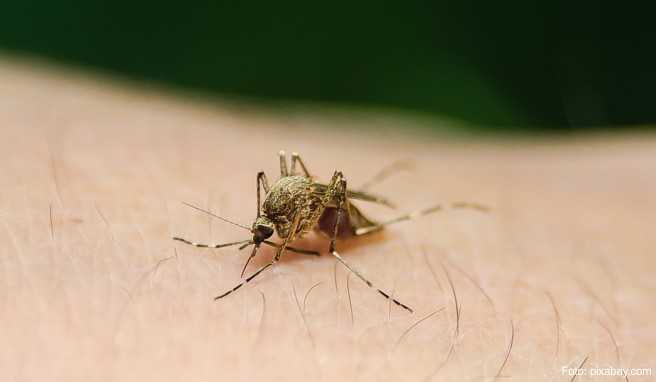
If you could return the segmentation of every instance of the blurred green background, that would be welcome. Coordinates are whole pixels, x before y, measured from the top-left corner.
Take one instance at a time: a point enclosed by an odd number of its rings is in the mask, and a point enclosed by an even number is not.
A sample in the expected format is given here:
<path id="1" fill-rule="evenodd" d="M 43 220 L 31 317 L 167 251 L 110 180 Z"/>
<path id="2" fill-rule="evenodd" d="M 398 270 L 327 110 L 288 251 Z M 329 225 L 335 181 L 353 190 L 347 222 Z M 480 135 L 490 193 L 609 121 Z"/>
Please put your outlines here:
<path id="1" fill-rule="evenodd" d="M 261 1 L 194 1 L 173 3 L 145 1 L 81 1 L 5 0 L 0 8 L 0 46 L 2 50 L 35 54 L 74 64 L 96 67 L 137 78 L 241 97 L 246 96 L 274 104 L 280 100 L 317 101 L 392 108 L 450 117 L 489 128 L 573 129 L 654 123 L 656 115 L 652 94 L 656 88 L 653 12 L 622 2 L 598 1 L 491 1 L 455 0 L 387 2 L 365 0 L 349 2 Z"/>

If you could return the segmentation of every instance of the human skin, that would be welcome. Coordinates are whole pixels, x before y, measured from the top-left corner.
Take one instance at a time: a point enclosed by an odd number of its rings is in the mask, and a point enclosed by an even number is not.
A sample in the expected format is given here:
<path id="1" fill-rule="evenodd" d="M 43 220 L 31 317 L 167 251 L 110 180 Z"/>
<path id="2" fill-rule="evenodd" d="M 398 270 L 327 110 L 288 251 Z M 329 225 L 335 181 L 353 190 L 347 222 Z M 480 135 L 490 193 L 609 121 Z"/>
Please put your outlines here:
<path id="1" fill-rule="evenodd" d="M 415 122 L 387 114 L 319 113 L 298 109 L 269 111 L 205 100 L 15 61 L 0 60 L 0 239 L 0 370 L 3 380 L 115 381 L 251 380 L 464 381 L 569 381 L 561 367 L 655 368 L 656 268 L 653 228 L 656 222 L 656 137 L 649 135 L 497 140 L 461 139 L 405 128 Z M 201 242 L 221 243 L 249 238 L 249 232 L 182 205 L 189 202 L 240 223 L 251 224 L 256 214 L 256 172 L 264 169 L 272 183 L 278 176 L 278 150 L 298 151 L 311 172 L 324 181 L 340 169 L 353 189 L 366 183 L 377 171 L 399 160 L 410 165 L 370 189 L 396 202 L 396 211 L 361 201 L 357 206 L 379 221 L 434 204 L 468 201 L 489 205 L 490 212 L 448 210 L 388 227 L 384 233 L 337 242 L 338 252 L 379 287 L 415 309 L 413 315 L 393 305 L 348 272 L 327 253 L 328 240 L 312 233 L 292 245 L 323 252 L 321 258 L 285 253 L 279 263 L 224 300 L 212 299 L 240 282 L 239 274 L 249 251 L 233 247 L 213 250 L 195 248 L 170 240 L 173 235 Z M 270 261 L 273 251 L 263 248 L 247 269 L 248 274 Z M 578 376 L 576 380 L 620 381 L 626 378 Z M 629 376 L 630 381 L 652 380 L 654 376 Z"/>

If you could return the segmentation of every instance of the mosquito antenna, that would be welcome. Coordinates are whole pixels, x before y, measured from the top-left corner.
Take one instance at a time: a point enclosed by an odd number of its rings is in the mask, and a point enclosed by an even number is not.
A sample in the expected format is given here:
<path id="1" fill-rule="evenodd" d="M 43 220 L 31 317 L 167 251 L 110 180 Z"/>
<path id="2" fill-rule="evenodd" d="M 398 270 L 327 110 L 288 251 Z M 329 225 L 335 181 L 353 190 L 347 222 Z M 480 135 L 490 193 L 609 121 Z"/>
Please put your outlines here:
<path id="1" fill-rule="evenodd" d="M 236 223 L 227 219 L 217 215 L 209 211 L 193 205 L 185 202 L 181 202 L 184 204 L 189 207 L 193 208 L 197 210 L 205 213 L 209 215 L 217 218 L 223 221 L 250 231 L 252 230 L 248 227 L 241 224 Z"/>

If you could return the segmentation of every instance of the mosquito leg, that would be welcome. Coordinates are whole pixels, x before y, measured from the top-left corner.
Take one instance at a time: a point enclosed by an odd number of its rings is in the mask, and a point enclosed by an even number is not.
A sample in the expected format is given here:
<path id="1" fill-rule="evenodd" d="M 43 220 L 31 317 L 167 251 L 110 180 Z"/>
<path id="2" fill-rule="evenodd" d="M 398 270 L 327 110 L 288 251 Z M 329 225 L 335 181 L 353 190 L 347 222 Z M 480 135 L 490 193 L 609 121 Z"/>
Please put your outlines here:
<path id="1" fill-rule="evenodd" d="M 438 205 L 425 209 L 406 214 L 372 226 L 357 228 L 354 233 L 356 237 L 382 230 L 385 226 L 400 222 L 414 219 L 433 213 L 441 211 L 447 208 L 454 209 L 471 209 L 483 212 L 489 211 L 489 208 L 485 206 L 473 203 L 457 202 L 446 206 Z"/>
<path id="2" fill-rule="evenodd" d="M 257 193 L 257 218 L 259 218 L 261 214 L 261 189 L 262 187 L 267 195 L 270 189 L 268 181 L 266 175 L 263 171 L 259 171 L 257 175 L 256 181 Z M 250 255 L 244 265 L 241 272 L 240 277 L 244 277 L 243 276 L 247 267 L 250 262 L 255 256 L 259 248 L 259 243 L 253 249 Z M 245 246 L 241 246 L 240 250 L 246 247 Z"/>
<path id="3" fill-rule="evenodd" d="M 305 255 L 318 256 L 320 256 L 320 253 L 316 251 L 302 249 L 290 246 L 287 246 L 286 249 L 288 251 L 297 253 Z M 263 243 L 272 247 L 279 248 L 280 244 L 267 240 L 266 239 Z M 243 245 L 239 247 L 239 250 L 242 250 L 248 246 L 253 244 L 253 242 L 252 241 L 248 241 Z"/>
<path id="4" fill-rule="evenodd" d="M 214 300 L 218 300 L 228 295 L 242 287 L 245 284 L 249 282 L 265 270 L 274 264 L 275 264 L 275 260 L 263 266 L 254 273 L 247 278 L 242 282 L 237 285 L 230 290 L 214 298 Z"/>
<path id="5" fill-rule="evenodd" d="M 377 173 L 367 181 L 358 188 L 363 191 L 370 189 L 374 185 L 379 183 L 383 181 L 394 174 L 403 171 L 408 170 L 413 168 L 413 163 L 408 160 L 400 160 L 392 163 L 384 167 Z"/>
<path id="6" fill-rule="evenodd" d="M 412 168 L 412 162 L 407 160 L 405 161 L 397 161 L 383 168 L 366 182 L 357 190 L 348 190 L 347 193 L 348 198 L 363 200 L 384 205 L 391 208 L 395 208 L 394 204 L 385 198 L 372 194 L 367 191 L 369 189 L 374 185 L 383 181 L 395 173 L 402 171 L 407 170 Z"/>
<path id="7" fill-rule="evenodd" d="M 281 178 L 289 176 L 286 160 L 286 154 L 284 150 L 280 150 L 282 151 L 279 151 L 280 167 Z"/>
<path id="8" fill-rule="evenodd" d="M 320 256 L 320 253 L 316 251 L 297 248 L 291 246 L 287 246 L 286 249 L 288 251 L 297 253 L 305 255 L 316 256 Z M 264 244 L 277 248 L 281 245 L 276 243 L 266 240 L 265 239 Z"/>
<path id="9" fill-rule="evenodd" d="M 298 162 L 299 163 L 304 174 L 307 178 L 312 178 L 312 177 L 303 162 L 298 153 L 294 152 L 293 152 L 291 156 L 291 175 L 296 175 L 295 166 L 296 168 L 296 162 Z"/>
<path id="10" fill-rule="evenodd" d="M 259 171 L 257 175 L 257 217 L 260 217 L 261 199 L 261 194 L 260 196 L 261 189 L 261 185 L 264 190 L 266 195 L 267 194 L 268 194 L 270 189 L 269 185 L 268 180 L 265 173 L 263 171 Z"/>
<path id="11" fill-rule="evenodd" d="M 341 172 L 335 172 L 329 186 L 329 193 L 334 194 L 334 198 L 337 199 L 337 213 L 334 228 L 331 237 L 329 250 L 331 253 L 335 250 L 336 244 L 336 239 L 338 234 L 342 212 L 347 207 L 348 200 L 346 196 L 347 183 Z"/>
<path id="12" fill-rule="evenodd" d="M 265 192 L 266 193 L 270 192 L 270 188 L 268 180 L 265 173 L 263 171 L 259 171 L 257 177 L 258 187 L 261 185 Z"/>
<path id="13" fill-rule="evenodd" d="M 339 253 L 333 250 L 331 254 L 336 257 L 338 261 L 353 273 L 370 287 L 377 290 L 377 292 L 381 294 L 384 298 L 390 299 L 397 305 L 407 310 L 413 314 L 413 309 L 394 298 L 390 297 L 390 295 L 384 291 L 376 287 L 368 280 L 357 270 L 347 263 L 339 254 Z"/>
<path id="14" fill-rule="evenodd" d="M 196 247 L 205 248 L 220 248 L 241 244 L 245 244 L 252 243 L 252 240 L 249 239 L 240 241 L 221 244 L 206 244 L 193 242 L 180 237 L 174 237 L 171 239 L 182 242 L 189 245 Z"/>
<path id="15" fill-rule="evenodd" d="M 410 307 L 393 298 L 387 293 L 376 287 L 357 270 L 345 261 L 336 250 L 336 242 L 342 211 L 347 206 L 343 205 L 348 202 L 346 194 L 346 181 L 341 173 L 336 172 L 330 185 L 335 188 L 335 190 L 337 201 L 337 216 L 335 222 L 334 230 L 331 237 L 329 251 L 338 261 L 370 287 L 377 290 L 382 296 L 390 300 L 396 304 L 412 313 L 413 311 Z"/>
<path id="16" fill-rule="evenodd" d="M 293 240 L 296 231 L 300 220 L 301 214 L 297 213 L 294 218 L 289 236 L 283 240 L 283 242 L 278 249 L 275 256 L 271 262 L 263 266 L 254 273 L 248 277 L 243 281 L 234 287 L 230 290 L 214 298 L 216 300 L 223 298 L 242 287 L 245 284 L 249 282 L 265 270 L 273 265 L 278 262 L 282 254 L 286 249 L 288 243 Z"/>

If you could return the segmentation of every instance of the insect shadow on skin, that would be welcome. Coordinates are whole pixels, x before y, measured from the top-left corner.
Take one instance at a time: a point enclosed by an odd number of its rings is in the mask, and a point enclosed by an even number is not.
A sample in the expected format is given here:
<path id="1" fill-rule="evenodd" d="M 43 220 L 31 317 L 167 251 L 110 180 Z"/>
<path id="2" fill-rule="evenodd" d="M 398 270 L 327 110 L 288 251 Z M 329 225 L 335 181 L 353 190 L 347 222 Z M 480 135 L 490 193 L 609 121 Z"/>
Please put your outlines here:
<path id="1" fill-rule="evenodd" d="M 387 225 L 412 219 L 443 210 L 448 207 L 458 209 L 464 208 L 487 211 L 486 207 L 472 203 L 452 203 L 448 205 L 437 205 L 407 214 L 382 222 L 377 222 L 365 216 L 350 200 L 358 200 L 381 204 L 390 207 L 394 206 L 386 199 L 368 192 L 349 189 L 344 175 L 339 171 L 335 171 L 329 183 L 320 183 L 311 176 L 298 153 L 292 153 L 290 169 L 287 165 L 287 159 L 284 151 L 279 151 L 280 178 L 271 186 L 264 172 L 259 172 L 256 177 L 257 186 L 257 216 L 251 227 L 236 223 L 195 206 L 185 203 L 191 207 L 246 230 L 250 231 L 252 238 L 240 241 L 220 244 L 205 244 L 193 242 L 180 237 L 173 237 L 173 239 L 196 247 L 207 248 L 219 248 L 240 245 L 239 250 L 253 245 L 253 249 L 243 267 L 241 274 L 242 279 L 249 263 L 263 244 L 275 248 L 275 254 L 272 260 L 261 267 L 233 288 L 214 298 L 220 299 L 234 292 L 279 261 L 284 252 L 289 251 L 307 255 L 320 256 L 319 252 L 295 247 L 288 245 L 312 230 L 328 237 L 329 241 L 328 253 L 335 257 L 339 262 L 371 288 L 376 289 L 378 293 L 408 311 L 413 312 L 411 308 L 392 297 L 386 292 L 376 287 L 355 268 L 343 259 L 336 249 L 336 240 L 364 236 L 380 231 Z M 279 243 L 268 240 L 275 232 L 283 242 Z M 297 174 L 297 166 L 301 168 L 302 174 Z M 263 203 L 261 196 L 262 189 L 265 194 Z"/>

